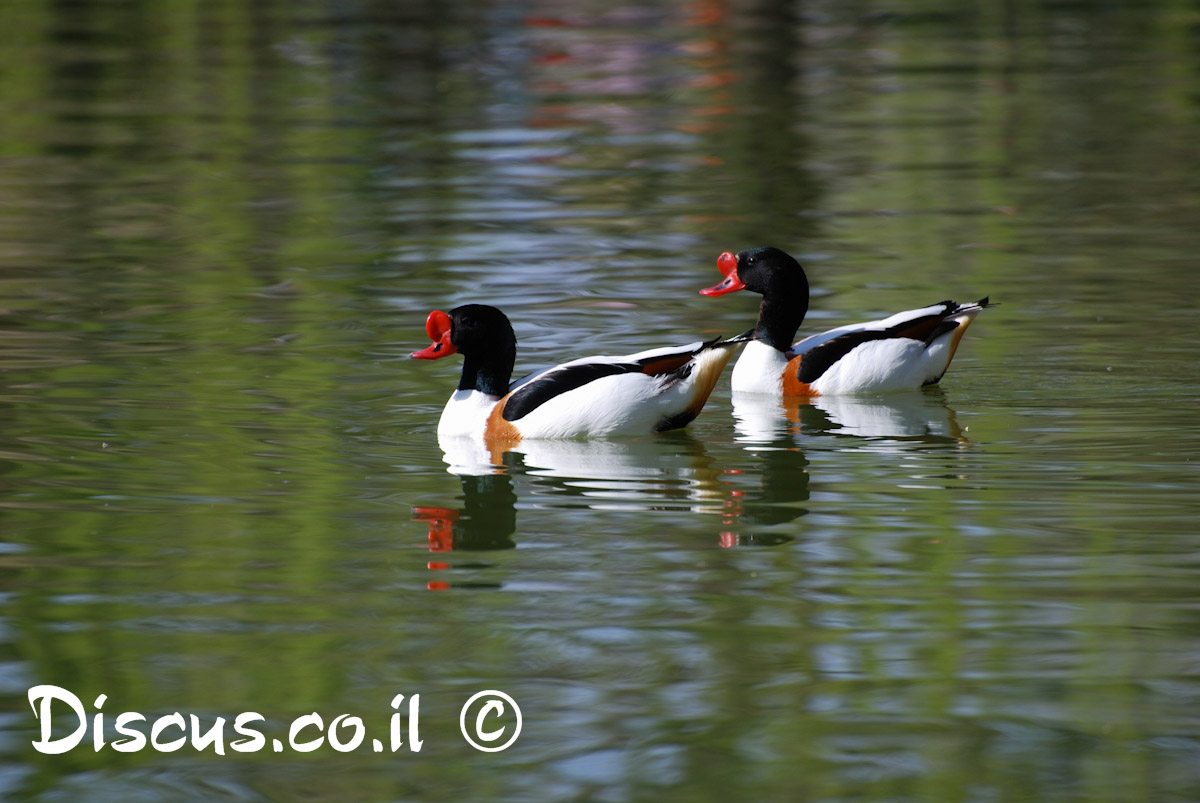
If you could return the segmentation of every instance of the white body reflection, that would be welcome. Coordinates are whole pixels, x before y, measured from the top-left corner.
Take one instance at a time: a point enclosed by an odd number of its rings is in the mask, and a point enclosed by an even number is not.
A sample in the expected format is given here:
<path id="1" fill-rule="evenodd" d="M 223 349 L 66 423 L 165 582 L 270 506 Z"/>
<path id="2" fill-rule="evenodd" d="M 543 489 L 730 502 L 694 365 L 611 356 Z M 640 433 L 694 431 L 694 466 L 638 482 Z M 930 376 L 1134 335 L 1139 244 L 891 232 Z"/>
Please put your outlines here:
<path id="1" fill-rule="evenodd" d="M 447 464 L 449 473 L 457 475 L 479 475 L 502 472 L 502 459 L 503 449 L 490 446 L 482 438 L 462 437 L 449 437 L 439 436 L 438 443 L 443 453 L 443 460 Z"/>
<path id="2" fill-rule="evenodd" d="M 529 494 L 523 496 L 535 506 L 584 505 L 591 508 L 613 510 L 681 509 L 705 513 L 721 513 L 730 491 L 703 444 L 685 433 L 624 440 L 591 439 L 587 440 L 525 440 L 512 444 L 487 444 L 476 438 L 438 438 L 449 472 L 464 476 L 506 472 L 531 478 Z"/>
<path id="3" fill-rule="evenodd" d="M 957 423 L 954 411 L 946 405 L 944 395 L 937 389 L 875 396 L 844 396 L 805 398 L 791 398 L 736 392 L 732 395 L 733 413 L 739 442 L 750 444 L 770 444 L 800 434 L 812 435 L 819 434 L 847 435 L 866 438 L 926 439 L 965 442 L 964 431 Z"/>
<path id="4" fill-rule="evenodd" d="M 785 407 L 785 399 L 776 395 L 734 392 L 732 396 L 733 412 L 738 442 L 766 445 L 787 440 L 792 433 L 799 430 L 798 420 L 789 419 Z"/>

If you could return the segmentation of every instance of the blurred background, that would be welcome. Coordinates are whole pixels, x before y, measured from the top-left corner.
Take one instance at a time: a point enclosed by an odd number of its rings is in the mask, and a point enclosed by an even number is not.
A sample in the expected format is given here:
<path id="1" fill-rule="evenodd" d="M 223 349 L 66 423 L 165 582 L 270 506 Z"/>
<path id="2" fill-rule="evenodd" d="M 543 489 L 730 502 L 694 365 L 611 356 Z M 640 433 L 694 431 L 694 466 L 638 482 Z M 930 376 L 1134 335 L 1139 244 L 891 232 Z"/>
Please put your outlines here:
<path id="1" fill-rule="evenodd" d="M 1193 0 L 1001 0 L 969 4 L 939 0 L 378 1 L 5 0 L 0 48 L 0 797 L 15 800 L 1005 800 L 1188 801 L 1200 798 L 1200 429 L 1196 255 L 1200 249 L 1200 6 Z M 527 444 L 484 463 L 440 450 L 434 428 L 460 363 L 412 363 L 429 310 L 475 301 L 502 306 L 518 330 L 518 373 L 578 356 L 639 350 L 749 329 L 758 297 L 703 298 L 719 253 L 770 243 L 804 262 L 815 295 L 804 333 L 951 298 L 1001 301 L 974 323 L 941 387 L 896 398 L 735 407 L 725 380 L 688 431 L 619 442 Z M 356 714 L 382 739 L 394 693 L 422 694 L 423 752 L 216 755 L 193 750 L 40 754 L 27 688 L 56 683 L 116 714 L 227 716 L 257 710 L 282 738 L 294 716 Z M 524 710 L 523 737 L 503 754 L 475 753 L 457 733 L 458 705 L 485 687 L 508 691 Z"/>

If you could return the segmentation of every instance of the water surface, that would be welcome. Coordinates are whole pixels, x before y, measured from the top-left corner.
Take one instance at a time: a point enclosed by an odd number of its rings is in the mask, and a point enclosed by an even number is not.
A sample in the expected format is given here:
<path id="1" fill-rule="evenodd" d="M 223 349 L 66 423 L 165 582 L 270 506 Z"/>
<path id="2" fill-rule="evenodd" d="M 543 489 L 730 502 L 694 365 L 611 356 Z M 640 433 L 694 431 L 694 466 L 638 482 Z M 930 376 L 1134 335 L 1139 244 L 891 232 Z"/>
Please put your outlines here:
<path id="1" fill-rule="evenodd" d="M 1200 796 L 1200 535 L 1197 281 L 1200 113 L 1196 7 L 1168 1 L 1129 11 L 1103 3 L 1005 3 L 966 12 L 953 3 L 658 2 L 649 4 L 472 2 L 408 8 L 357 4 L 44 3 L 10 2 L 0 70 L 0 532 L 1 793 L 7 800 L 358 799 L 1193 800 Z M 756 297 L 703 298 L 720 251 L 771 243 L 800 256 L 815 290 L 806 332 L 951 298 L 1000 300 L 974 323 L 941 387 L 904 395 L 786 405 L 732 397 L 726 380 L 687 431 L 610 442 L 523 444 L 489 461 L 442 451 L 434 430 L 459 365 L 411 362 L 428 310 L 484 300 L 508 311 L 520 340 L 518 372 L 593 352 L 620 353 L 746 330 Z M 421 694 L 422 752 L 211 752 L 37 752 L 28 687 L 55 683 L 115 714 L 265 715 L 273 738 L 302 714 L 355 714 L 383 738 L 395 693 Z M 459 706 L 488 687 L 512 694 L 525 715 L 521 739 L 504 753 L 476 753 L 457 732 Z"/>

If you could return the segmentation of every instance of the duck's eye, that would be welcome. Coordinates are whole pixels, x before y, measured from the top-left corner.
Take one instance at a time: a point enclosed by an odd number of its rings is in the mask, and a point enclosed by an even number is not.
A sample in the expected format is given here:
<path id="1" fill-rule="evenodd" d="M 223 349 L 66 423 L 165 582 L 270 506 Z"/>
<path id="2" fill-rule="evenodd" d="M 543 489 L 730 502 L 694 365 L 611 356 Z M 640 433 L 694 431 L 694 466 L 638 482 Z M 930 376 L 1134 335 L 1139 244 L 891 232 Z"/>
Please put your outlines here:
<path id="1" fill-rule="evenodd" d="M 434 348 L 434 352 L 438 352 L 442 349 L 443 345 L 442 343 L 437 343 Z"/>

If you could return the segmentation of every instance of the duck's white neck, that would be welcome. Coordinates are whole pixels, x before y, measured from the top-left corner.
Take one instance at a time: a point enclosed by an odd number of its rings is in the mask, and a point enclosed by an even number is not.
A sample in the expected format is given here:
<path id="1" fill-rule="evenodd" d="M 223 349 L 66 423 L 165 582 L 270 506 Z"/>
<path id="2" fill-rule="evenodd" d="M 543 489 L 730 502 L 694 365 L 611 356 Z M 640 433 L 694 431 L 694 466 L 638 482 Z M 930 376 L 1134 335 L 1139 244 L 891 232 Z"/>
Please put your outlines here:
<path id="1" fill-rule="evenodd" d="M 781 394 L 783 371 L 788 361 L 788 356 L 781 351 L 756 340 L 747 344 L 733 370 L 731 386 L 735 392 Z"/>
<path id="2" fill-rule="evenodd" d="M 488 417 L 498 400 L 496 396 L 477 390 L 460 390 L 455 391 L 446 404 L 439 422 L 437 433 L 439 438 L 468 437 L 482 437 Z"/>

